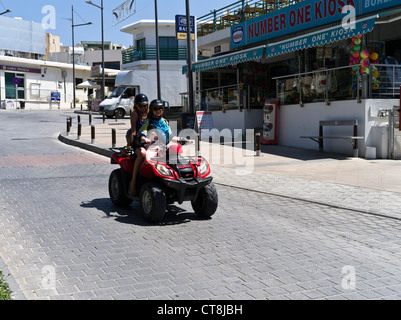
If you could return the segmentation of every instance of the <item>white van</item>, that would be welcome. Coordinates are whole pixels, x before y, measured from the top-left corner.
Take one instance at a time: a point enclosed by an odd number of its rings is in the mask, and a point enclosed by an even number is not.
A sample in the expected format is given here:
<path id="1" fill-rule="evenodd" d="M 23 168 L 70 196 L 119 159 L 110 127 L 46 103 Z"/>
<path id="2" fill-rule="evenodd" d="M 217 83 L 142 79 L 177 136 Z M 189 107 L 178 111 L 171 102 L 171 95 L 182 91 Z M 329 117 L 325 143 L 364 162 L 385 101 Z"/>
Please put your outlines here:
<path id="1" fill-rule="evenodd" d="M 136 94 L 139 93 L 138 87 L 132 86 L 119 86 L 113 91 L 111 95 L 101 102 L 99 106 L 99 113 L 104 114 L 109 118 L 115 117 L 119 118 L 123 118 L 125 115 L 129 115 L 131 110 L 133 110 L 134 100 Z"/>

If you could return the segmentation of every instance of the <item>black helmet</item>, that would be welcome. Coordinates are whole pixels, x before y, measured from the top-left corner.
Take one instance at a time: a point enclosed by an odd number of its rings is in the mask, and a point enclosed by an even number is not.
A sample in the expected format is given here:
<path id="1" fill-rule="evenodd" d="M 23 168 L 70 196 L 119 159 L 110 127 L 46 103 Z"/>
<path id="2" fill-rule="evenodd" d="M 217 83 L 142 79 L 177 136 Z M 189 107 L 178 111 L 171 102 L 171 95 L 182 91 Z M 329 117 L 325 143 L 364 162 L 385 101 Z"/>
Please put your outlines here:
<path id="1" fill-rule="evenodd" d="M 152 110 L 156 107 L 160 107 L 164 108 L 164 104 L 162 100 L 158 99 L 154 99 L 156 100 L 152 100 L 150 104 L 150 109 Z"/>
<path id="2" fill-rule="evenodd" d="M 134 100 L 135 104 L 140 105 L 147 105 L 148 103 L 148 99 L 146 95 L 141 93 L 136 95 Z"/>

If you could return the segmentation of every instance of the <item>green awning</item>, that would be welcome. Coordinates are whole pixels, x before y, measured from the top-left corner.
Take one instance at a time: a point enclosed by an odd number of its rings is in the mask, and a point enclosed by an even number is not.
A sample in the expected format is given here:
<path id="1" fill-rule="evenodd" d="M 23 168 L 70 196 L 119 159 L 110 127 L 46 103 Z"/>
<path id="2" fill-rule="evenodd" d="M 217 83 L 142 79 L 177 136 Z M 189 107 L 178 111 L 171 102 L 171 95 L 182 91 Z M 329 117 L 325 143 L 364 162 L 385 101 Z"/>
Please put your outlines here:
<path id="1" fill-rule="evenodd" d="M 229 54 L 205 60 L 200 61 L 192 64 L 192 68 L 193 72 L 202 71 L 212 69 L 219 68 L 231 65 L 234 65 L 248 61 L 259 59 L 263 58 L 264 50 L 265 46 L 261 46 L 252 49 L 244 50 Z M 184 65 L 182 70 L 182 74 L 186 74 L 188 71 L 188 65 Z"/>

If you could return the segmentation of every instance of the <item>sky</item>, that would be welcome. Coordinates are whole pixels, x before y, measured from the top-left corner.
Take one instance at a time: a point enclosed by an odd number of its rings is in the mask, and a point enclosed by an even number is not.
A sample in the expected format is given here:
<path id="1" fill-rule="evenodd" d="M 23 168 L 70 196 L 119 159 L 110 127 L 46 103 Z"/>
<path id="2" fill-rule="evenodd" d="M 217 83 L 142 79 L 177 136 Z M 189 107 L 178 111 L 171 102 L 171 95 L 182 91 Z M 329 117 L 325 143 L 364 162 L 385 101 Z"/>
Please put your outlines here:
<path id="1" fill-rule="evenodd" d="M 60 36 L 62 44 L 66 46 L 71 46 L 72 40 L 72 30 L 71 26 L 72 6 L 74 7 L 74 25 L 92 21 L 93 25 L 74 27 L 75 45 L 81 41 L 101 41 L 101 10 L 81 0 L 0 0 L 0 13 L 8 9 L 13 12 L 3 15 L 10 18 L 20 17 L 24 20 L 41 23 L 44 21 L 47 26 L 46 32 Z M 132 43 L 132 36 L 126 33 L 120 31 L 121 28 L 142 19 L 154 19 L 155 13 L 154 0 L 135 0 L 133 7 L 136 8 L 136 13 L 125 20 L 114 26 L 113 11 L 127 0 L 103 0 L 104 14 L 104 40 L 109 41 L 129 47 Z M 174 20 L 176 14 L 186 15 L 186 0 L 157 0 L 159 20 Z M 197 17 L 200 17 L 207 14 L 212 10 L 222 8 L 232 3 L 236 2 L 236 0 L 189 0 L 190 14 Z M 100 6 L 102 0 L 92 0 L 93 3 Z"/>

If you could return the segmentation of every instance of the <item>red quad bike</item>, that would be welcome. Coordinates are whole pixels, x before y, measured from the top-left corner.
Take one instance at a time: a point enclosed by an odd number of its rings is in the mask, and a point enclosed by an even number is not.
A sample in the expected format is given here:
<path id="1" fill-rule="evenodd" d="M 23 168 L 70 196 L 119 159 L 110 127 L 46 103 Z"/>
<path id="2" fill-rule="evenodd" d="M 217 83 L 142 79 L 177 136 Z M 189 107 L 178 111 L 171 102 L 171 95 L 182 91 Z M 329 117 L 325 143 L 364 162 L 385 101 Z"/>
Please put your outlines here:
<path id="1" fill-rule="evenodd" d="M 180 205 L 185 201 L 191 201 L 192 208 L 199 218 L 210 218 L 215 212 L 218 205 L 218 197 L 216 189 L 213 183 L 209 164 L 202 156 L 183 156 L 183 150 L 181 144 L 185 144 L 186 139 L 180 139 L 179 144 L 172 144 L 168 147 L 163 148 L 157 152 L 153 152 L 154 157 L 148 155 L 152 146 L 147 151 L 147 158 L 144 162 L 140 171 L 137 181 L 137 188 L 139 197 L 134 197 L 128 194 L 129 186 L 132 176 L 135 159 L 135 155 L 128 153 L 115 152 L 112 156 L 111 161 L 112 164 L 119 164 L 120 168 L 112 171 L 109 180 L 109 194 L 112 202 L 118 206 L 126 206 L 132 203 L 133 200 L 139 201 L 142 214 L 145 220 L 151 222 L 158 222 L 162 220 L 166 212 L 167 204 L 171 204 L 177 201 Z"/>

